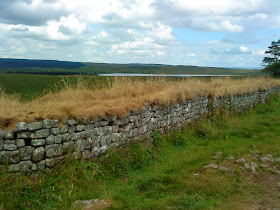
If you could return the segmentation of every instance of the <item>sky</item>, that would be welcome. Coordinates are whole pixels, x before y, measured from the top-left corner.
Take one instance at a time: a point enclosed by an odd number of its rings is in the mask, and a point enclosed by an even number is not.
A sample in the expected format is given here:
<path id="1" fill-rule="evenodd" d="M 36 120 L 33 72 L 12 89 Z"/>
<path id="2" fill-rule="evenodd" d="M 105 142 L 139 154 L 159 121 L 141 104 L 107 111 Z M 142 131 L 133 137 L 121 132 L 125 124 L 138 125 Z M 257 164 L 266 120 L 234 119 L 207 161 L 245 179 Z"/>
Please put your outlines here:
<path id="1" fill-rule="evenodd" d="M 280 0 L 0 0 L 0 57 L 5 58 L 48 59 L 71 61 L 117 63 L 154 63 L 161 64 L 211 66 L 224 67 L 260 67 L 265 56 L 265 52 L 272 41 L 278 41 L 280 37 Z"/>

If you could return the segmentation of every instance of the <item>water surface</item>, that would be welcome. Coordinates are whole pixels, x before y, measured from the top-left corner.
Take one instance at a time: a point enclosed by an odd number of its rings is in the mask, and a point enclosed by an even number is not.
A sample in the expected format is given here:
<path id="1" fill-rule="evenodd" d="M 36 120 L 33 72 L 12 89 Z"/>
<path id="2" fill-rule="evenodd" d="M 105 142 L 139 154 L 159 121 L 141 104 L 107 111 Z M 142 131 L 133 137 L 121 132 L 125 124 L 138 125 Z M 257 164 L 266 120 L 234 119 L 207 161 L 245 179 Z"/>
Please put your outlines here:
<path id="1" fill-rule="evenodd" d="M 97 76 L 127 76 L 131 77 L 135 76 L 148 77 L 217 77 L 222 76 L 220 77 L 233 76 L 244 76 L 242 75 L 221 75 L 203 74 L 150 74 L 126 73 L 111 73 L 109 74 L 100 74 Z"/>

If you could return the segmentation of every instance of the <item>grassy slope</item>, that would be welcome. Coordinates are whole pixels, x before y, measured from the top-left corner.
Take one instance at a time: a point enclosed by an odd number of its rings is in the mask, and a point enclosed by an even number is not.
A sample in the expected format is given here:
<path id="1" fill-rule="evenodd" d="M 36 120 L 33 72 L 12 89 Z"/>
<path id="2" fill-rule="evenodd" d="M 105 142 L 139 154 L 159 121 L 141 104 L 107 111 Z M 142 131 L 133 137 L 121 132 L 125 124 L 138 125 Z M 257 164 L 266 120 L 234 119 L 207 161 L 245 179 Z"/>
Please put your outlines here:
<path id="1" fill-rule="evenodd" d="M 280 207 L 279 200 L 274 198 L 270 188 L 257 184 L 260 177 L 271 174 L 260 168 L 250 181 L 249 175 L 238 169 L 232 174 L 217 171 L 209 172 L 201 166 L 214 162 L 218 163 L 224 162 L 226 157 L 231 156 L 238 158 L 243 157 L 247 158 L 251 150 L 259 151 L 260 156 L 269 153 L 279 158 L 280 136 L 280 97 L 270 100 L 269 104 L 263 105 L 242 115 L 224 115 L 216 118 L 214 122 L 203 120 L 185 128 L 182 132 L 174 132 L 167 136 L 163 137 L 155 135 L 156 145 L 152 148 L 148 148 L 143 145 L 133 145 L 123 153 L 112 152 L 108 157 L 99 162 L 74 162 L 68 161 L 65 167 L 57 166 L 52 173 L 46 174 L 42 173 L 29 177 L 24 176 L 16 177 L 5 174 L 0 175 L 0 204 L 7 209 L 30 208 L 51 209 L 49 208 L 68 209 L 73 205 L 75 200 L 100 198 L 111 201 L 114 209 L 123 209 L 127 208 L 140 209 L 162 209 L 169 207 L 203 209 L 208 208 L 245 209 L 259 204 L 263 205 L 267 203 L 271 207 Z M 222 159 L 213 159 L 213 154 L 218 151 L 223 151 Z M 196 172 L 199 176 L 193 176 Z"/>
<path id="2" fill-rule="evenodd" d="M 45 75 L 23 74 L 0 74 L 0 88 L 4 89 L 5 93 L 10 94 L 20 94 L 21 99 L 26 100 L 28 100 L 44 95 L 44 91 L 48 90 L 53 90 L 55 87 L 55 85 L 59 86 L 63 84 L 62 80 L 66 78 L 70 79 L 73 78 L 77 78 L 74 76 L 63 76 Z M 106 78 L 102 77 L 92 76 L 85 76 L 83 77 L 89 78 L 93 81 L 98 81 L 101 83 L 105 83 L 106 79 Z"/>
<path id="3" fill-rule="evenodd" d="M 179 66 L 157 65 L 147 65 L 125 64 L 101 64 L 87 63 L 87 65 L 83 67 L 75 69 L 59 69 L 55 68 L 41 69 L 36 68 L 32 69 L 25 68 L 19 69 L 0 69 L 0 71 L 4 73 L 7 72 L 15 72 L 36 73 L 47 74 L 52 72 L 61 73 L 91 74 L 110 73 L 154 73 L 177 74 L 218 74 L 231 75 L 235 74 L 250 75 L 264 75 L 261 71 L 250 70 L 244 69 L 231 69 L 211 67 L 186 66 Z"/>

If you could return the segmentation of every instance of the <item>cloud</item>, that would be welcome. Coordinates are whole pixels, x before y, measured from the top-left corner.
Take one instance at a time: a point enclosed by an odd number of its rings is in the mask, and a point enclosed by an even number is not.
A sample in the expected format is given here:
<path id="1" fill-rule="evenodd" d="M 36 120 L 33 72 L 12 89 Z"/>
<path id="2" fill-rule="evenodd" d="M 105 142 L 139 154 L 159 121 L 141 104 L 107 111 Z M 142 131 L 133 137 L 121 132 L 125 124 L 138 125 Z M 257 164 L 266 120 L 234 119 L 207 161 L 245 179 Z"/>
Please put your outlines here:
<path id="1" fill-rule="evenodd" d="M 230 57 L 250 56 L 254 59 L 260 59 L 263 48 L 269 44 L 267 40 L 280 36 L 279 28 L 280 22 L 280 7 L 272 0 L 199 0 L 194 1 L 176 0 L 73 0 L 2 0 L 0 4 L 1 11 L 0 16 L 0 37 L 1 43 L 0 56 L 9 56 L 13 57 L 20 56 L 59 59 L 65 59 L 108 62 L 165 62 L 183 64 L 200 62 L 205 65 L 223 62 L 231 63 L 237 61 L 221 59 L 226 54 Z"/>
<path id="2" fill-rule="evenodd" d="M 239 46 L 241 47 L 237 47 L 232 49 L 228 49 L 223 53 L 228 54 L 252 54 L 251 50 L 247 47 L 243 46 Z"/>
<path id="3" fill-rule="evenodd" d="M 35 25 L 40 25 L 50 20 L 56 20 L 63 16 L 70 14 L 66 10 L 62 2 L 58 1 L 28 0 L 10 0 L 8 1 L 0 1 L 0 6 L 1 10 L 0 17 L 0 21 L 4 23 L 14 24 Z"/>

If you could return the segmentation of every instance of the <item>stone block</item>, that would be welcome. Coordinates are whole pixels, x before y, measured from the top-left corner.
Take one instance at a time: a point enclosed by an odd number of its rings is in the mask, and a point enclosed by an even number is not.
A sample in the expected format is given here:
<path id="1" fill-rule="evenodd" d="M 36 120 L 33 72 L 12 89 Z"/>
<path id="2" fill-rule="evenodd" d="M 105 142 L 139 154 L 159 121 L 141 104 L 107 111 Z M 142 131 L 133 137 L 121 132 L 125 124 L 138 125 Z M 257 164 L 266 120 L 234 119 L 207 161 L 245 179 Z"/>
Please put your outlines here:
<path id="1" fill-rule="evenodd" d="M 114 142 L 118 142 L 120 139 L 120 134 L 118 133 L 112 133 L 111 136 L 111 141 Z"/>
<path id="2" fill-rule="evenodd" d="M 28 127 L 28 130 L 33 131 L 34 130 L 38 130 L 43 128 L 43 123 L 41 122 L 31 122 L 33 123 L 29 123 L 27 127 Z"/>
<path id="3" fill-rule="evenodd" d="M 63 134 L 62 137 L 62 141 L 65 142 L 70 141 L 72 136 L 71 134 L 67 133 L 65 134 Z"/>
<path id="4" fill-rule="evenodd" d="M 39 130 L 35 131 L 35 138 L 39 139 L 48 137 L 50 134 L 50 133 L 49 129 L 41 129 L 43 130 Z"/>
<path id="5" fill-rule="evenodd" d="M 82 159 L 83 159 L 87 160 L 91 158 L 92 154 L 89 150 L 86 150 L 82 152 Z"/>
<path id="6" fill-rule="evenodd" d="M 80 125 L 80 124 L 76 126 L 76 131 L 84 131 L 86 127 L 85 125 Z"/>
<path id="7" fill-rule="evenodd" d="M 20 147 L 18 148 L 23 147 L 25 146 L 25 140 L 23 139 L 17 139 L 16 142 L 17 147 Z"/>
<path id="8" fill-rule="evenodd" d="M 14 173 L 19 172 L 20 168 L 20 165 L 18 164 L 13 164 L 9 166 L 8 169 L 9 172 Z"/>
<path id="9" fill-rule="evenodd" d="M 57 146 L 56 144 L 51 144 L 53 145 L 46 145 L 45 148 L 45 152 L 46 152 L 45 156 L 49 158 L 54 157 L 56 156 Z"/>
<path id="10" fill-rule="evenodd" d="M 57 134 L 61 134 L 61 130 L 58 128 L 52 128 L 50 129 L 52 134 L 57 135 Z"/>
<path id="11" fill-rule="evenodd" d="M 69 126 L 65 125 L 61 128 L 61 133 L 63 134 L 68 132 L 68 127 Z"/>
<path id="12" fill-rule="evenodd" d="M 38 170 L 42 171 L 45 170 L 46 165 L 46 161 L 44 160 L 42 160 L 36 164 L 38 169 Z"/>
<path id="13" fill-rule="evenodd" d="M 76 141 L 75 146 L 75 152 L 83 152 L 85 149 L 85 140 L 84 139 L 80 139 Z"/>
<path id="14" fill-rule="evenodd" d="M 19 163 L 20 169 L 20 171 L 26 172 L 30 172 L 31 171 L 32 163 L 31 161 L 22 161 Z"/>
<path id="15" fill-rule="evenodd" d="M 4 139 L 11 140 L 15 139 L 14 138 L 14 131 L 10 130 L 6 130 L 8 131 L 5 131 Z"/>
<path id="16" fill-rule="evenodd" d="M 0 139 L 0 150 L 1 152 L 4 148 L 4 141 Z"/>
<path id="17" fill-rule="evenodd" d="M 26 131 L 28 128 L 26 123 L 24 122 L 20 122 L 18 123 L 17 123 L 14 129 L 15 132 L 24 131 Z"/>
<path id="18" fill-rule="evenodd" d="M 37 171 L 38 169 L 37 165 L 34 163 L 32 163 L 31 170 L 33 171 Z"/>
<path id="19" fill-rule="evenodd" d="M 67 141 L 69 142 L 64 142 L 63 145 L 63 153 L 66 154 L 73 152 L 75 149 L 75 145 L 74 141 Z"/>
<path id="20" fill-rule="evenodd" d="M 60 134 L 54 137 L 55 139 L 55 143 L 58 144 L 62 143 L 62 135 Z"/>
<path id="21" fill-rule="evenodd" d="M 13 163 L 19 163 L 20 159 L 19 152 L 19 150 L 14 150 L 16 151 L 4 151 L 0 152 L 0 164 Z"/>
<path id="22" fill-rule="evenodd" d="M 20 157 L 21 160 L 30 160 L 32 156 L 32 148 L 31 146 L 27 146 L 19 149 Z"/>
<path id="23" fill-rule="evenodd" d="M 70 134 L 75 133 L 76 128 L 75 125 L 72 125 L 68 127 L 68 133 L 72 133 Z"/>
<path id="24" fill-rule="evenodd" d="M 23 132 L 18 132 L 17 134 L 17 138 L 22 139 L 27 139 L 31 138 L 32 133 L 29 131 L 21 131 Z"/>
<path id="25" fill-rule="evenodd" d="M 5 135 L 5 134 L 4 130 L 0 129 L 0 140 L 4 140 L 3 139 Z"/>
<path id="26" fill-rule="evenodd" d="M 49 158 L 51 159 L 46 159 L 46 163 L 45 161 L 47 167 L 51 168 L 54 167 L 55 163 L 55 159 L 53 158 Z"/>
<path id="27" fill-rule="evenodd" d="M 46 142 L 44 142 L 48 145 L 53 144 L 55 143 L 55 139 L 54 135 L 51 135 L 46 138 Z"/>
<path id="28" fill-rule="evenodd" d="M 78 121 L 77 121 L 73 119 L 68 119 L 68 121 L 67 122 L 69 126 L 70 124 L 70 126 L 78 124 Z"/>
<path id="29" fill-rule="evenodd" d="M 13 151 L 17 149 L 17 146 L 14 144 L 5 144 L 5 141 L 4 144 L 4 150 L 9 151 Z"/>
<path id="30" fill-rule="evenodd" d="M 59 121 L 57 120 L 49 119 L 45 119 L 43 122 L 43 128 L 57 128 L 59 125 Z"/>
<path id="31" fill-rule="evenodd" d="M 37 146 L 41 146 L 46 144 L 46 140 L 44 139 L 32 139 L 31 141 L 31 145 L 37 147 Z"/>
<path id="32" fill-rule="evenodd" d="M 45 148 L 43 147 L 39 147 L 37 148 L 33 148 L 32 161 L 34 162 L 38 162 L 42 160 L 44 156 L 45 150 Z"/>

